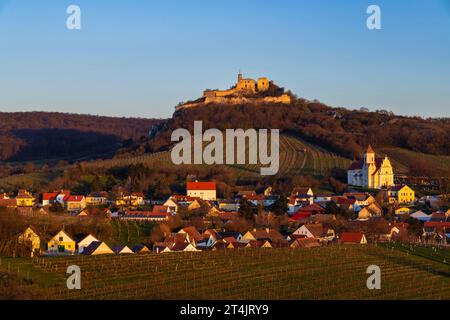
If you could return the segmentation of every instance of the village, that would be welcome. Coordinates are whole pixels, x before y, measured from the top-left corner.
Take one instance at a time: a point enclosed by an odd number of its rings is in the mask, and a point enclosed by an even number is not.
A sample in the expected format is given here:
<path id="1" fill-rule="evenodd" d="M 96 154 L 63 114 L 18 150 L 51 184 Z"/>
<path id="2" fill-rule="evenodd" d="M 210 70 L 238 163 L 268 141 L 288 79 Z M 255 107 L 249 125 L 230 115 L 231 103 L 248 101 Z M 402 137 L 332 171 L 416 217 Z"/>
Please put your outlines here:
<path id="1" fill-rule="evenodd" d="M 239 190 L 232 198 L 222 199 L 217 198 L 217 183 L 212 181 L 187 181 L 185 194 L 174 194 L 164 201 L 146 199 L 142 193 L 121 191 L 113 197 L 107 192 L 93 192 L 86 195 L 72 194 L 70 190 L 62 190 L 34 195 L 26 190 L 19 190 L 16 195 L 0 194 L 0 207 L 19 216 L 40 216 L 63 215 L 82 220 L 95 217 L 112 221 L 147 223 L 166 226 L 158 241 L 146 243 L 137 243 L 133 246 L 121 245 L 109 246 L 106 241 L 90 233 L 70 234 L 62 224 L 60 231 L 45 237 L 31 225 L 17 235 L 17 243 L 29 247 L 30 256 L 62 256 L 80 254 L 87 255 L 165 253 L 176 252 L 198 252 L 214 250 L 256 248 L 311 248 L 330 245 L 379 243 L 395 241 L 411 243 L 450 245 L 450 211 L 442 196 L 426 196 L 417 198 L 413 189 L 407 185 L 395 185 L 389 176 L 393 174 L 392 168 L 388 168 L 389 159 L 375 160 L 373 149 L 369 147 L 363 161 L 352 165 L 349 169 L 349 179 L 356 174 L 358 179 L 375 187 L 372 191 L 363 191 L 357 187 L 349 187 L 348 191 L 341 194 L 315 193 L 311 187 L 296 187 L 287 195 L 279 194 L 268 185 L 260 194 L 254 190 Z M 377 167 L 382 168 L 387 175 L 376 177 Z M 387 181 L 388 185 L 378 187 L 372 184 Z M 370 174 L 374 180 L 364 178 L 364 174 Z"/>

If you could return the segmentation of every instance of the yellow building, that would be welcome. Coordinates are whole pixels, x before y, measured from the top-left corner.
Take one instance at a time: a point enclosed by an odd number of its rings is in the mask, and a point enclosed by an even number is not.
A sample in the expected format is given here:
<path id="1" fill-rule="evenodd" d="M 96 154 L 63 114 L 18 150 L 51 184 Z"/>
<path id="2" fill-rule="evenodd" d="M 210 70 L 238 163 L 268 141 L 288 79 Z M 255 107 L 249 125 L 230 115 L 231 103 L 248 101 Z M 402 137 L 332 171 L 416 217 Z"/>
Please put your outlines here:
<path id="1" fill-rule="evenodd" d="M 404 204 L 413 203 L 415 200 L 415 191 L 408 186 L 406 185 L 396 185 L 398 186 L 393 186 L 389 188 L 387 192 L 388 198 L 388 202 L 391 204 L 395 203 L 398 204 Z"/>
<path id="2" fill-rule="evenodd" d="M 92 192 L 86 197 L 85 201 L 87 206 L 97 206 L 104 205 L 107 203 L 107 199 L 108 195 L 107 192 Z"/>
<path id="3" fill-rule="evenodd" d="M 18 243 L 30 246 L 31 250 L 31 257 L 34 257 L 39 255 L 41 251 L 41 239 L 37 232 L 30 226 L 23 233 L 19 235 L 18 239 Z"/>
<path id="4" fill-rule="evenodd" d="M 72 196 L 72 195 L 66 198 L 65 200 L 66 210 L 70 212 L 71 211 L 80 211 L 86 208 L 86 201 L 84 196 Z"/>
<path id="5" fill-rule="evenodd" d="M 18 193 L 16 197 L 17 206 L 22 207 L 32 207 L 34 204 L 34 199 L 32 195 L 27 190 L 21 189 Z"/>
<path id="6" fill-rule="evenodd" d="M 74 253 L 76 248 L 76 242 L 63 230 L 62 230 L 56 234 L 47 244 L 48 249 L 46 250 L 50 253 L 53 254 Z"/>

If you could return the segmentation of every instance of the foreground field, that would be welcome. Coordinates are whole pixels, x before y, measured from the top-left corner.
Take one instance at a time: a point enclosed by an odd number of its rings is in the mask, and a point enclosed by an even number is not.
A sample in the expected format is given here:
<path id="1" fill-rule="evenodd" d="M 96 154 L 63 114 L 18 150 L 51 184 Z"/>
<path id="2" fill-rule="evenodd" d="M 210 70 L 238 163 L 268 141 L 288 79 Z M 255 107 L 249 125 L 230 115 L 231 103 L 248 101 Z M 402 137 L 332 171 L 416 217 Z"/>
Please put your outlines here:
<path id="1" fill-rule="evenodd" d="M 399 251 L 372 246 L 336 246 L 307 250 L 280 249 L 232 250 L 194 253 L 149 255 L 46 258 L 33 261 L 29 260 L 3 260 L 2 269 L 8 264 L 11 271 L 18 270 L 20 278 L 30 277 L 34 284 L 23 284 L 28 290 L 41 298 L 50 299 L 450 299 L 450 268 L 446 265 Z M 81 269 L 81 290 L 67 290 L 66 285 L 66 268 L 70 265 L 78 265 Z M 367 277 L 366 270 L 369 265 L 378 265 L 381 269 L 381 290 L 368 290 L 366 285 Z"/>

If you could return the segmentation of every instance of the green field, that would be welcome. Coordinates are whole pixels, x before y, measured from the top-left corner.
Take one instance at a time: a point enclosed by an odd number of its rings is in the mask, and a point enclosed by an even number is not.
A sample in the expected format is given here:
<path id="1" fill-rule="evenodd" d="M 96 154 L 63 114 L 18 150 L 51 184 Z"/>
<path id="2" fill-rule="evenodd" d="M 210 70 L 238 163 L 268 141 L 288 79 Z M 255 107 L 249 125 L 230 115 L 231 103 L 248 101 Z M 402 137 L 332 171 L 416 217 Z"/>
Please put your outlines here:
<path id="1" fill-rule="evenodd" d="M 450 269 L 448 265 L 392 249 L 367 245 L 369 246 L 337 246 L 312 249 L 253 249 L 171 254 L 151 254 L 147 255 L 50 258 L 42 258 L 37 260 L 9 259 L 10 272 L 19 269 L 19 274 L 23 279 L 27 276 L 33 280 L 34 284 L 22 284 L 30 291 L 46 299 L 259 299 L 450 299 Z M 70 265 L 78 265 L 81 269 L 81 290 L 68 290 L 65 285 L 66 279 L 66 268 Z M 367 290 L 366 281 L 369 276 L 366 272 L 369 265 L 378 265 L 381 269 L 381 290 Z M 5 270 L 7 262 L 3 260 L 0 269 Z"/>

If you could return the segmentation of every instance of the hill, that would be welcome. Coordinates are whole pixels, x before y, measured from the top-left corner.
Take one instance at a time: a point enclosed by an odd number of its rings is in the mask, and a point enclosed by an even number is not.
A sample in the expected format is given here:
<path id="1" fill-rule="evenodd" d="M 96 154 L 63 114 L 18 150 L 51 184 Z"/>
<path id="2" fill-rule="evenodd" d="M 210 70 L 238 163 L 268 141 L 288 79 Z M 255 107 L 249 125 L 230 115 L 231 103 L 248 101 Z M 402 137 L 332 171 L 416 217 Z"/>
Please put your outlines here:
<path id="1" fill-rule="evenodd" d="M 375 148 L 385 147 L 406 149 L 411 151 L 436 155 L 450 155 L 450 119 L 427 119 L 399 116 L 383 111 L 371 112 L 333 108 L 318 102 L 313 102 L 302 99 L 293 99 L 290 105 L 282 104 L 248 104 L 236 105 L 208 104 L 198 107 L 178 110 L 159 132 L 151 139 L 146 142 L 146 149 L 152 151 L 168 150 L 170 146 L 170 136 L 172 131 L 179 128 L 186 128 L 192 132 L 194 121 L 202 121 L 204 130 L 211 128 L 216 128 L 223 131 L 228 128 L 278 129 L 283 133 L 295 134 L 305 140 L 348 158 L 358 157 L 368 145 L 372 144 Z"/>
<path id="2" fill-rule="evenodd" d="M 127 118 L 121 118 L 87 115 L 60 113 L 36 112 L 18 112 L 16 113 L 0 113 L 0 161 L 14 162 L 33 161 L 47 162 L 51 161 L 64 160 L 72 161 L 93 158 L 112 157 L 119 148 L 130 145 L 135 141 L 146 138 L 151 126 L 162 121 L 155 119 Z"/>

